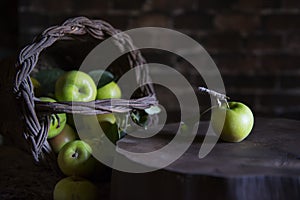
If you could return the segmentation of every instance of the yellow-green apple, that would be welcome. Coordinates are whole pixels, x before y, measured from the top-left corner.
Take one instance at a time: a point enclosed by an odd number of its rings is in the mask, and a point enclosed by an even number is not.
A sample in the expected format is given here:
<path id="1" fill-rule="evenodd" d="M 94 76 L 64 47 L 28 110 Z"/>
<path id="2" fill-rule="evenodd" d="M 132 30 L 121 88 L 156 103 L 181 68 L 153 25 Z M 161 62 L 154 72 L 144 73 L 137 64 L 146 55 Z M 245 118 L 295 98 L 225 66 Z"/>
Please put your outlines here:
<path id="1" fill-rule="evenodd" d="M 95 200 L 99 199 L 99 194 L 98 189 L 94 183 L 84 178 L 75 176 L 71 176 L 62 179 L 56 183 L 53 193 L 53 199 L 56 200 Z"/>
<path id="2" fill-rule="evenodd" d="M 92 149 L 89 144 L 81 140 L 76 140 L 68 143 L 64 145 L 62 149 L 59 152 L 57 160 L 58 164 L 59 167 L 64 174 L 68 176 L 74 175 L 78 176 L 87 177 L 92 173 L 95 167 L 95 163 L 96 161 L 94 157 L 92 155 Z"/>
<path id="3" fill-rule="evenodd" d="M 55 137 L 48 140 L 54 152 L 57 153 L 61 150 L 63 146 L 69 142 L 76 140 L 78 138 L 77 134 L 74 130 L 70 125 L 66 124 L 62 131 L 56 136 Z"/>
<path id="4" fill-rule="evenodd" d="M 95 84 L 92 78 L 87 74 L 83 72 L 74 70 L 66 73 L 58 78 L 55 85 L 55 95 L 58 101 L 79 101 L 86 102 L 95 100 L 97 93 L 97 89 Z"/>
<path id="5" fill-rule="evenodd" d="M 103 131 L 107 137 L 112 143 L 116 143 L 120 138 L 118 124 L 117 126 L 116 119 L 113 113 L 109 113 L 107 114 L 103 114 L 97 115 L 97 119 Z"/>
<path id="6" fill-rule="evenodd" d="M 252 112 L 250 108 L 244 104 L 240 102 L 228 102 L 228 104 L 222 104 L 222 106 L 213 109 L 212 116 L 212 124 L 215 131 L 220 134 L 220 138 L 224 141 L 231 142 L 239 142 L 245 139 L 250 133 L 253 127 L 254 121 L 254 117 Z M 225 120 L 220 118 L 225 117 Z"/>
<path id="7" fill-rule="evenodd" d="M 112 81 L 111 82 L 97 89 L 97 95 L 96 99 L 102 100 L 100 99 L 106 99 L 121 98 L 121 90 L 119 86 L 118 86 L 116 82 Z"/>
<path id="8" fill-rule="evenodd" d="M 37 98 L 38 97 L 41 95 L 41 85 L 38 80 L 32 77 L 30 77 L 34 90 L 34 94 Z"/>
<path id="9" fill-rule="evenodd" d="M 54 114 L 51 115 L 51 118 L 50 125 L 47 138 L 50 139 L 56 136 L 62 131 L 65 126 L 66 122 L 66 114 L 64 113 L 59 113 L 58 115 L 57 113 L 58 120 Z M 53 99 L 48 97 L 40 97 L 39 99 L 44 102 L 55 102 L 57 101 Z"/>
<path id="10" fill-rule="evenodd" d="M 114 144 L 119 138 L 119 129 L 114 114 L 110 113 L 106 114 L 103 114 L 95 116 L 90 116 L 80 115 L 76 116 L 76 128 L 80 134 L 81 133 L 80 137 L 85 140 L 91 137 L 97 137 L 102 138 L 105 134 Z M 103 132 L 99 132 L 99 124 L 101 127 Z M 88 143 L 90 144 L 90 140 Z"/>
<path id="11" fill-rule="evenodd" d="M 116 143 L 117 140 L 120 139 L 118 127 L 116 123 L 116 119 L 113 113 L 109 113 L 107 114 L 103 114 L 97 115 L 97 118 L 103 131 L 108 138 L 109 138 L 111 142 Z M 112 81 L 107 84 L 97 89 L 97 95 L 96 99 L 106 99 L 121 98 L 121 90 L 119 86 L 113 81 Z"/>
<path id="12" fill-rule="evenodd" d="M 99 123 L 103 122 L 107 122 L 112 123 L 110 124 L 116 123 L 116 119 L 113 113 L 108 113 L 106 114 L 101 114 L 97 115 L 97 119 L 99 122 Z"/>

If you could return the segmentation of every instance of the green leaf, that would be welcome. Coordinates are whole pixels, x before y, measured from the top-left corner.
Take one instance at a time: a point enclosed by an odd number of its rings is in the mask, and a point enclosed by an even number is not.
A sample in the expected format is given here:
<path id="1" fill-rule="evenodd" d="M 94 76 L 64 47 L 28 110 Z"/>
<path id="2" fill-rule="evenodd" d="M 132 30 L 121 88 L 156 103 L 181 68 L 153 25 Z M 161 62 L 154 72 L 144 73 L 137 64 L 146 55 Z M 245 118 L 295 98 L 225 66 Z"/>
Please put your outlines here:
<path id="1" fill-rule="evenodd" d="M 149 108 L 145 109 L 145 112 L 150 115 L 157 114 L 161 112 L 161 109 L 157 106 L 152 106 Z"/>
<path id="2" fill-rule="evenodd" d="M 57 68 L 52 68 L 54 69 L 45 69 L 38 72 L 34 77 L 40 83 L 41 87 L 42 94 L 40 95 L 48 96 L 52 94 L 54 94 L 55 88 L 55 84 L 57 80 L 61 75 L 65 73 L 65 71 L 61 69 Z"/>
<path id="3" fill-rule="evenodd" d="M 90 71 L 89 73 L 88 73 L 94 81 L 97 86 L 97 88 L 100 88 L 105 85 L 109 83 L 115 79 L 114 75 L 108 71 L 103 70 L 99 69 L 97 70 Z"/>
<path id="4" fill-rule="evenodd" d="M 116 143 L 120 138 L 120 131 L 117 124 L 115 123 L 112 124 L 112 123 L 104 121 L 105 122 L 101 122 L 100 125 L 108 139 L 113 143 L 116 144 Z"/>

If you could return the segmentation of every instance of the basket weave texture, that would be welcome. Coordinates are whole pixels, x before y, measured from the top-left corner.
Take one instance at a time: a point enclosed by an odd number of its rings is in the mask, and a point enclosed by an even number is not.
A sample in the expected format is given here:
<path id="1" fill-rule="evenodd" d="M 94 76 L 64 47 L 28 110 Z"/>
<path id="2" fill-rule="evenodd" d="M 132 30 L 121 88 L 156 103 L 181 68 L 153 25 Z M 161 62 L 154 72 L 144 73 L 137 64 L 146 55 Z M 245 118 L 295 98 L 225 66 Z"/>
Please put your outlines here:
<path id="1" fill-rule="evenodd" d="M 145 60 L 142 56 L 140 51 L 136 49 L 132 42 L 131 38 L 127 35 L 116 29 L 106 22 L 101 20 L 92 20 L 85 17 L 78 17 L 69 19 L 59 26 L 55 26 L 51 27 L 46 30 L 34 40 L 32 44 L 28 45 L 21 50 L 16 65 L 17 71 L 14 86 L 14 94 L 20 107 L 24 123 L 25 129 L 23 135 L 28 144 L 28 148 L 37 162 L 44 161 L 49 161 L 49 159 L 55 159 L 51 148 L 47 140 L 47 135 L 49 127 L 50 119 L 51 114 L 62 113 L 72 113 L 88 115 L 102 114 L 106 113 L 115 112 L 122 113 L 129 112 L 135 109 L 144 109 L 156 104 L 157 102 Z M 37 67 L 40 58 L 45 49 L 49 48 L 60 41 L 74 42 L 84 40 L 85 36 L 91 37 L 87 41 L 91 40 L 97 44 L 106 39 L 112 37 L 116 46 L 121 52 L 128 51 L 126 57 L 128 64 L 124 66 L 112 68 L 113 73 L 119 76 L 136 66 L 144 66 L 135 68 L 136 72 L 136 78 L 137 84 L 141 86 L 139 90 L 139 97 L 132 99 L 116 99 L 98 100 L 90 102 L 41 102 L 35 97 L 30 75 L 34 68 Z"/>

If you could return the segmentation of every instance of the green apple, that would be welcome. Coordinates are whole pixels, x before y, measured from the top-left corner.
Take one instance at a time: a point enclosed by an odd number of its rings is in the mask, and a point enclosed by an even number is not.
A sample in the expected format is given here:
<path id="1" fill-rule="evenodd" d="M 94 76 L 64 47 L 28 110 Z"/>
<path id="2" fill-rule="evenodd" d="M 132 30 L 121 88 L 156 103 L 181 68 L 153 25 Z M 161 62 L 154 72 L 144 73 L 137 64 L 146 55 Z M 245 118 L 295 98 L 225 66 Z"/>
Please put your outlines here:
<path id="1" fill-rule="evenodd" d="M 38 80 L 32 77 L 30 77 L 32 83 L 34 88 L 34 94 L 37 98 L 38 97 L 41 95 L 41 85 Z"/>
<path id="2" fill-rule="evenodd" d="M 101 114 L 97 115 L 97 120 L 100 122 L 98 123 L 104 122 L 108 122 L 112 124 L 116 123 L 116 119 L 113 113 L 109 113 L 105 114 Z"/>
<path id="3" fill-rule="evenodd" d="M 78 136 L 77 137 L 77 133 L 74 130 L 70 125 L 66 124 L 62 131 L 56 136 L 55 137 L 48 140 L 51 146 L 55 153 L 57 153 L 61 150 L 63 146 L 69 142 L 76 140 Z"/>
<path id="4" fill-rule="evenodd" d="M 87 74 L 83 72 L 74 70 L 66 73 L 58 78 L 55 85 L 55 95 L 58 101 L 79 101 L 86 102 L 95 100 L 97 93 L 97 89 L 95 84 L 92 78 Z"/>
<path id="5" fill-rule="evenodd" d="M 87 177 L 92 173 L 95 167 L 95 163 L 96 161 L 94 157 L 92 155 L 92 149 L 89 144 L 81 140 L 76 140 L 68 143 L 63 146 L 58 155 L 57 161 L 59 167 L 64 174 L 68 176 L 74 175 L 78 176 Z"/>
<path id="6" fill-rule="evenodd" d="M 224 141 L 231 142 L 239 142 L 245 139 L 250 133 L 253 127 L 254 121 L 254 117 L 252 112 L 249 107 L 242 103 L 238 102 L 228 102 L 228 107 L 226 103 L 217 108 L 213 109 L 212 116 L 212 124 L 215 131 L 220 134 L 220 138 Z M 220 118 L 225 117 L 225 120 Z M 224 122 L 224 124 L 221 123 Z"/>
<path id="7" fill-rule="evenodd" d="M 95 200 L 99 199 L 99 194 L 98 189 L 94 183 L 84 178 L 80 177 L 71 176 L 62 179 L 58 182 L 56 184 L 54 188 L 53 195 L 53 199 L 56 200 Z"/>
<path id="8" fill-rule="evenodd" d="M 109 113 L 107 114 L 103 114 L 97 115 L 97 119 L 104 133 L 111 142 L 115 144 L 120 138 L 119 128 L 116 122 L 116 119 L 114 114 L 113 113 Z"/>
<path id="9" fill-rule="evenodd" d="M 66 121 L 66 115 L 65 113 L 64 113 L 57 114 L 57 115 L 59 119 L 59 123 L 58 120 L 53 113 L 51 116 L 51 120 L 49 129 L 47 138 L 49 139 L 54 137 L 58 135 L 63 129 L 65 127 Z M 48 97 L 40 97 L 39 99 L 44 102 L 55 102 L 57 101 L 53 99 Z"/>
<path id="10" fill-rule="evenodd" d="M 97 95 L 96 99 L 100 100 L 103 99 L 121 98 L 121 90 L 119 86 L 113 81 L 111 81 L 111 82 L 105 85 L 104 86 L 97 89 Z"/>

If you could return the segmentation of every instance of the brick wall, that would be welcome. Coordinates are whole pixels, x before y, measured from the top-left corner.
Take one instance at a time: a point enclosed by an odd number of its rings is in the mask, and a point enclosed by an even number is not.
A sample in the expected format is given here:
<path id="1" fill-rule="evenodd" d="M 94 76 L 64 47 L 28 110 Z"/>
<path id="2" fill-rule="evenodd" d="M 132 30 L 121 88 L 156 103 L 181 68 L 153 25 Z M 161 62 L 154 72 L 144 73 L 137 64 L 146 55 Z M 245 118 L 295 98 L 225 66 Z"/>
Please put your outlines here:
<path id="1" fill-rule="evenodd" d="M 286 117 L 300 119 L 300 12 L 300 0 L 229 0 L 225 1 L 209 0 L 133 0 L 129 1 L 121 0 L 87 0 L 83 1 L 75 0 L 19 0 L 19 45 L 23 46 L 32 40 L 34 36 L 51 25 L 59 24 L 69 17 L 83 15 L 88 17 L 104 19 L 116 27 L 125 30 L 131 28 L 146 26 L 160 26 L 177 30 L 189 35 L 205 47 L 216 63 L 223 77 L 228 96 L 233 99 L 245 102 L 254 110 L 257 116 Z M 158 54 L 151 57 L 157 60 L 160 59 L 171 66 L 180 66 L 180 61 L 171 57 L 165 57 Z"/>

